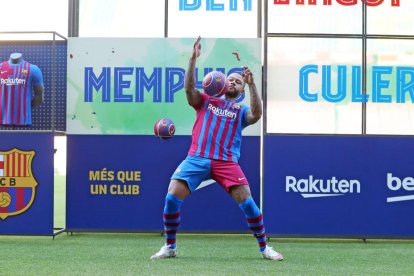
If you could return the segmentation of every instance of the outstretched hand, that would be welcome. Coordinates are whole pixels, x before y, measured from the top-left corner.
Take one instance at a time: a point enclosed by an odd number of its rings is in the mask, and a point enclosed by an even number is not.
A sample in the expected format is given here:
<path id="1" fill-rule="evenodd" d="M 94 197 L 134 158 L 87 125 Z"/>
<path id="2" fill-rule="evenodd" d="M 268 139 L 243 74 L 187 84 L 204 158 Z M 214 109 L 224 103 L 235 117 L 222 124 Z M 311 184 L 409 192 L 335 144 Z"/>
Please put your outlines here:
<path id="1" fill-rule="evenodd" d="M 192 57 L 194 58 L 198 58 L 200 56 L 201 50 L 201 46 L 200 42 L 201 38 L 199 35 L 195 42 L 193 46 L 193 50 Z"/>
<path id="2" fill-rule="evenodd" d="M 244 82 L 249 85 L 249 84 L 253 84 L 254 82 L 253 74 L 247 66 L 243 66 L 243 70 L 242 74 Z"/>

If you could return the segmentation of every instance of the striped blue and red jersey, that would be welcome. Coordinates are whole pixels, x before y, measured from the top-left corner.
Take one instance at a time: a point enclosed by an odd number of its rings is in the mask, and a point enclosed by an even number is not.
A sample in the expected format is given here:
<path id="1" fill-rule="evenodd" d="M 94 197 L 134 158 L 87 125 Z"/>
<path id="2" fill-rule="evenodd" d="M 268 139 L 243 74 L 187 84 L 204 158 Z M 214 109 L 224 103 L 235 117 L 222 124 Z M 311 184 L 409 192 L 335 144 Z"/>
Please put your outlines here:
<path id="1" fill-rule="evenodd" d="M 31 103 L 33 96 L 33 86 L 43 86 L 43 78 L 42 73 L 38 66 L 29 63 L 29 62 L 22 60 L 19 63 L 15 64 L 10 61 L 5 61 L 0 64 L 0 125 L 32 125 L 32 110 Z"/>
<path id="2" fill-rule="evenodd" d="M 238 162 L 240 155 L 240 151 L 242 139 L 242 130 L 248 125 L 246 117 L 249 107 L 230 101 L 224 99 L 211 97 L 201 92 L 202 100 L 199 106 L 194 107 L 196 111 L 196 120 L 192 132 L 192 143 L 188 155 L 197 156 L 211 159 Z"/>

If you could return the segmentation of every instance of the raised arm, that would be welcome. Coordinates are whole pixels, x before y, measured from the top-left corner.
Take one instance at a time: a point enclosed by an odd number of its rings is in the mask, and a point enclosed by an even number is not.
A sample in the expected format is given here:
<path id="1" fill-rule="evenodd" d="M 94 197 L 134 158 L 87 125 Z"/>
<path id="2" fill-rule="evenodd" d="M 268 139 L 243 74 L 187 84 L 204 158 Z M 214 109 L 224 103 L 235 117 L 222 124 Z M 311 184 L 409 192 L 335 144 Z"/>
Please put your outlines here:
<path id="1" fill-rule="evenodd" d="M 193 50 L 189 60 L 189 63 L 188 68 L 185 74 L 185 90 L 188 103 L 192 106 L 198 106 L 202 98 L 201 95 L 200 91 L 198 91 L 195 87 L 196 80 L 195 78 L 195 74 L 196 60 L 200 54 L 201 50 L 201 46 L 200 42 L 201 38 L 200 35 L 196 40 L 193 46 Z"/>
<path id="2" fill-rule="evenodd" d="M 247 114 L 247 123 L 249 124 L 253 124 L 255 123 L 261 118 L 262 114 L 262 102 L 257 90 L 254 80 L 253 74 L 252 73 L 248 67 L 244 67 L 243 76 L 244 82 L 248 85 L 249 89 L 250 97 L 250 109 Z"/>

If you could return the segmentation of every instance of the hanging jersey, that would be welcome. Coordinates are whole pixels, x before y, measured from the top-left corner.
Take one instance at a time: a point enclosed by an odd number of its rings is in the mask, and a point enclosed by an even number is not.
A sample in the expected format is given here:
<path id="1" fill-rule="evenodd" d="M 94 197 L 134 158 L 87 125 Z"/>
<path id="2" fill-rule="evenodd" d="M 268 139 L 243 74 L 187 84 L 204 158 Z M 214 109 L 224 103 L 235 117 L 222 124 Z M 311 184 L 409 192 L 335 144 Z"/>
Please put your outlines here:
<path id="1" fill-rule="evenodd" d="M 33 96 L 33 86 L 43 86 L 43 77 L 41 71 L 37 66 L 23 60 L 17 64 L 14 64 L 10 61 L 6 61 L 0 64 L 0 125 L 32 125 L 32 112 L 31 103 Z"/>
<path id="2" fill-rule="evenodd" d="M 202 103 L 196 108 L 196 120 L 192 132 L 192 143 L 188 154 L 190 155 L 219 160 L 238 162 L 240 155 L 240 150 L 242 138 L 242 129 L 247 126 L 246 115 L 249 107 L 230 101 L 224 99 L 211 97 L 202 92 Z"/>

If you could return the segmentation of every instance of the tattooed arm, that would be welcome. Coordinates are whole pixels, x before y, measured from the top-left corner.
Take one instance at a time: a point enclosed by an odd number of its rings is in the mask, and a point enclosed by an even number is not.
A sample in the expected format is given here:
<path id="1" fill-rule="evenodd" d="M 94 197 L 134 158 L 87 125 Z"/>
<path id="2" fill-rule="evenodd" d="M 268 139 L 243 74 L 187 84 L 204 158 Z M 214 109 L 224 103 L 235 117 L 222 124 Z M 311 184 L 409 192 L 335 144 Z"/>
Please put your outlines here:
<path id="1" fill-rule="evenodd" d="M 201 46 L 200 42 L 201 38 L 200 35 L 196 40 L 193 46 L 193 49 L 192 54 L 190 57 L 188 68 L 185 74 L 185 90 L 188 103 L 193 107 L 198 106 L 202 98 L 200 91 L 198 91 L 195 87 L 196 80 L 195 76 L 195 72 L 196 60 L 199 56 L 201 51 Z"/>

